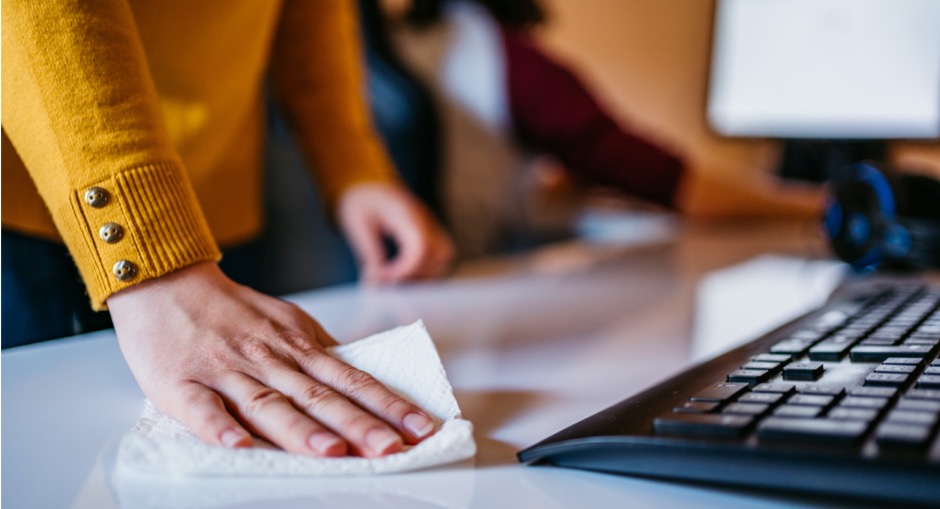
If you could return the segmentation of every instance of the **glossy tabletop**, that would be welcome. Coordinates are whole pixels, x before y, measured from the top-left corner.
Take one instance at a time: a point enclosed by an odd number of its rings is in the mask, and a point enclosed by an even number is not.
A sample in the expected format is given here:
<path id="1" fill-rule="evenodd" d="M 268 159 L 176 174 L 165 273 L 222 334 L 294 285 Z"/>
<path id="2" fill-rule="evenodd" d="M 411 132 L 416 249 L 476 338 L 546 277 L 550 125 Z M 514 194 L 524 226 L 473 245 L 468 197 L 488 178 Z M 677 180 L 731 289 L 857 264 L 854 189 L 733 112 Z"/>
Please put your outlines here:
<path id="1" fill-rule="evenodd" d="M 143 397 L 122 358 L 111 330 L 2 352 L 2 504 L 10 508 L 249 508 L 369 507 L 434 508 L 692 507 L 755 508 L 841 506 L 837 502 L 518 464 L 514 453 L 575 422 L 672 375 L 700 358 L 723 350 L 820 302 L 837 280 L 841 269 L 830 261 L 813 225 L 795 222 L 749 223 L 682 226 L 645 244 L 571 242 L 530 253 L 465 265 L 449 280 L 378 289 L 344 286 L 290 296 L 342 342 L 423 319 L 437 346 L 465 416 L 473 422 L 479 450 L 475 460 L 419 472 L 354 478 L 275 479 L 267 478 L 115 478 L 112 467 L 116 444 L 141 412 Z"/>

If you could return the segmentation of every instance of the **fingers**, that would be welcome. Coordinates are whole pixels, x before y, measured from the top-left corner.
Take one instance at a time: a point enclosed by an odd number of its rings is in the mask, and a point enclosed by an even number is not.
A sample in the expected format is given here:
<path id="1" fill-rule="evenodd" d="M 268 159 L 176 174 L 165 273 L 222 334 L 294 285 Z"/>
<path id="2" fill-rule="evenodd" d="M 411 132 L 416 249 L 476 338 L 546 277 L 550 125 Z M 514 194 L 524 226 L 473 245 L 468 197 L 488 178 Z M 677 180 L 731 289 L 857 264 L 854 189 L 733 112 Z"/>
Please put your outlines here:
<path id="1" fill-rule="evenodd" d="M 362 281 L 373 283 L 378 281 L 385 259 L 385 252 L 378 226 L 372 223 L 366 218 L 358 218 L 345 222 L 344 229 L 347 236 L 359 261 Z"/>
<path id="2" fill-rule="evenodd" d="M 269 373 L 270 377 L 266 382 L 273 386 L 282 387 L 285 394 L 297 409 L 333 430 L 349 444 L 351 453 L 363 457 L 375 457 L 402 451 L 404 443 L 403 437 L 386 422 L 367 412 L 343 395 L 327 385 L 298 372 L 282 371 L 277 373 Z"/>
<path id="3" fill-rule="evenodd" d="M 200 439 L 207 443 L 231 448 L 252 446 L 251 436 L 239 422 L 229 414 L 219 395 L 205 386 L 195 382 L 184 382 L 174 390 L 178 397 L 167 399 L 163 402 L 159 397 L 154 398 L 154 403 L 160 408 L 164 408 L 167 414 L 186 424 Z"/>
<path id="4" fill-rule="evenodd" d="M 373 377 L 325 354 L 307 360 L 317 378 L 307 375 L 286 364 L 279 366 L 267 366 L 257 380 L 241 373 L 232 373 L 220 386 L 220 391 L 226 394 L 237 414 L 253 431 L 288 451 L 309 455 L 326 456 L 341 455 L 348 452 L 363 457 L 376 457 L 402 451 L 404 443 L 413 444 L 434 432 L 433 421 L 418 407 L 393 393 Z"/>
<path id="5" fill-rule="evenodd" d="M 232 407 L 242 422 L 246 423 L 254 432 L 289 452 L 313 456 L 342 456 L 347 454 L 347 445 L 345 441 L 330 430 L 296 408 L 284 394 L 244 374 L 232 372 L 220 385 L 220 389 L 232 403 Z"/>
<path id="6" fill-rule="evenodd" d="M 447 271 L 453 258 L 453 248 L 449 241 L 445 239 L 441 240 L 430 239 L 431 246 L 419 245 L 423 243 L 427 245 L 428 241 L 421 239 L 408 239 L 418 245 L 416 247 L 402 249 L 410 255 L 402 257 L 390 266 L 388 272 L 388 280 L 392 282 L 398 282 L 409 279 L 427 279 L 441 276 Z"/>
<path id="7" fill-rule="evenodd" d="M 364 457 L 375 457 L 400 452 L 406 443 L 413 445 L 434 431 L 433 421 L 418 407 L 393 393 L 369 375 L 324 353 L 320 355 L 306 355 L 311 359 L 301 362 L 318 374 L 319 380 L 300 372 L 286 360 L 265 362 L 256 378 L 239 371 L 229 371 L 219 377 L 213 385 L 214 390 L 197 382 L 186 382 L 167 394 L 174 396 L 167 401 L 154 401 L 157 406 L 192 429 L 204 442 L 229 447 L 246 447 L 252 444 L 250 431 L 289 452 L 316 457 L 342 456 L 352 454 Z"/>
<path id="8" fill-rule="evenodd" d="M 338 213 L 343 228 L 359 260 L 361 267 L 361 279 L 367 283 L 385 283 L 438 276 L 446 270 L 453 255 L 453 248 L 446 234 L 428 210 L 400 185 L 385 183 L 360 184 L 346 191 L 341 198 Z M 393 259 L 387 261 L 382 238 L 387 235 L 398 245 L 398 255 Z"/>
<path id="9" fill-rule="evenodd" d="M 428 241 L 414 225 L 404 225 L 393 232 L 393 238 L 398 246 L 398 255 L 393 259 L 388 261 L 382 269 L 381 278 L 382 282 L 397 282 L 411 278 L 420 273 L 426 260 L 430 254 Z"/>
<path id="10" fill-rule="evenodd" d="M 352 401 L 359 408 L 366 410 L 365 417 L 376 416 L 396 431 L 397 436 L 403 437 L 406 443 L 413 444 L 430 435 L 434 429 L 433 421 L 425 412 L 412 403 L 394 393 L 370 375 L 328 355 L 306 357 L 298 360 L 300 367 L 318 383 L 333 388 L 328 393 L 321 388 L 309 386 L 298 400 L 300 405 L 332 428 L 340 431 L 357 448 L 363 444 L 366 433 L 373 429 L 374 422 L 352 412 L 340 403 Z M 351 430 L 348 436 L 345 430 Z"/>
<path id="11" fill-rule="evenodd" d="M 431 224 L 418 225 L 415 222 L 389 225 L 393 238 L 399 248 L 399 253 L 397 257 L 389 261 L 382 267 L 377 280 L 381 282 L 399 282 L 410 279 L 423 279 L 437 277 L 445 272 L 453 258 L 454 251 L 453 246 L 446 234 Z"/>

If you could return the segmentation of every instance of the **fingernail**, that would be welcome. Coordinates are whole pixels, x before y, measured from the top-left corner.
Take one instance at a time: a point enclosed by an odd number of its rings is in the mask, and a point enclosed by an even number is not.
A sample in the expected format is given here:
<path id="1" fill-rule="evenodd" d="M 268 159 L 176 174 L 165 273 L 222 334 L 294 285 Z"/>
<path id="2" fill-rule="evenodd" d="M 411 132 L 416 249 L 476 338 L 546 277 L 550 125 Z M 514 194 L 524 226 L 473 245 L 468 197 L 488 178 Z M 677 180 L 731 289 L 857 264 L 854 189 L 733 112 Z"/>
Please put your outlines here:
<path id="1" fill-rule="evenodd" d="M 237 429 L 228 429 L 220 434 L 219 440 L 225 447 L 234 448 L 240 445 L 248 445 L 250 442 L 250 437 L 242 431 Z"/>
<path id="2" fill-rule="evenodd" d="M 416 438 L 421 438 L 430 434 L 434 429 L 434 424 L 429 418 L 422 414 L 418 413 L 409 413 L 403 420 L 404 427 Z"/>
<path id="3" fill-rule="evenodd" d="M 367 433 L 365 440 L 366 444 L 372 451 L 376 455 L 383 455 L 400 450 L 403 443 L 400 436 L 388 430 L 382 429 L 373 429 Z"/>
<path id="4" fill-rule="evenodd" d="M 332 434 L 324 432 L 315 432 L 308 437 L 308 445 L 316 452 L 324 456 L 341 456 L 346 454 L 346 447 L 344 442 L 338 437 Z"/>

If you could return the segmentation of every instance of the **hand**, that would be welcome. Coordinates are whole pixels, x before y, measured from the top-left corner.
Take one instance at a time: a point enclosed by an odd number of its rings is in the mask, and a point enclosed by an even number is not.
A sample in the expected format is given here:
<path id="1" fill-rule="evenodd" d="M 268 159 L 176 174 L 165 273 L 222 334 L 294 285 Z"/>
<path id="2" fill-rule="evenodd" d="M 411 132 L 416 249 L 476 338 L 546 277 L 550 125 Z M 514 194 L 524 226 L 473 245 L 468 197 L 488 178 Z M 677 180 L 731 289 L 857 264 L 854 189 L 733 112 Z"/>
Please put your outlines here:
<path id="1" fill-rule="evenodd" d="M 448 236 L 426 208 L 401 186 L 387 183 L 366 183 L 352 187 L 341 196 L 338 206 L 338 219 L 360 262 L 362 280 L 371 283 L 399 282 L 404 280 L 438 277 L 446 271 L 454 255 L 454 248 Z M 387 260 L 382 237 L 388 236 L 398 247 L 397 256 Z"/>
<path id="2" fill-rule="evenodd" d="M 405 443 L 415 443 L 433 432 L 433 422 L 421 409 L 392 393 L 372 377 L 326 354 L 324 346 L 336 344 L 320 325 L 295 305 L 255 292 L 228 279 L 214 263 L 201 263 L 121 291 L 107 299 L 123 355 L 142 389 L 158 409 L 188 426 L 203 442 L 231 447 L 251 446 L 251 432 L 290 452 L 312 456 L 341 456 L 351 453 L 368 458 L 400 451 Z"/>

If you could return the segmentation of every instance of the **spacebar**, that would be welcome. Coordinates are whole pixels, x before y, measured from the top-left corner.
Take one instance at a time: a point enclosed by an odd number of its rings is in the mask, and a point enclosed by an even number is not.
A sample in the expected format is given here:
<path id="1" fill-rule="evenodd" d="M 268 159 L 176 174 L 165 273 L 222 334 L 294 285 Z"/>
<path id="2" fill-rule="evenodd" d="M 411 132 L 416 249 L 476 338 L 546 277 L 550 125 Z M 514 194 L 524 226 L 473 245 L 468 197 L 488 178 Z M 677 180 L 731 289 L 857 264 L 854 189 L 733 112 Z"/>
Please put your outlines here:
<path id="1" fill-rule="evenodd" d="M 741 436 L 752 423 L 752 416 L 736 415 L 702 414 L 675 414 L 668 417 L 655 418 L 653 425 L 656 434 L 665 435 L 735 437 Z"/>
<path id="2" fill-rule="evenodd" d="M 861 421 L 853 421 L 822 419 L 813 419 L 770 417 L 759 423 L 757 431 L 758 437 L 762 439 L 787 440 L 795 440 L 818 439 L 843 443 L 853 443 L 862 438 L 868 429 L 868 423 Z"/>

